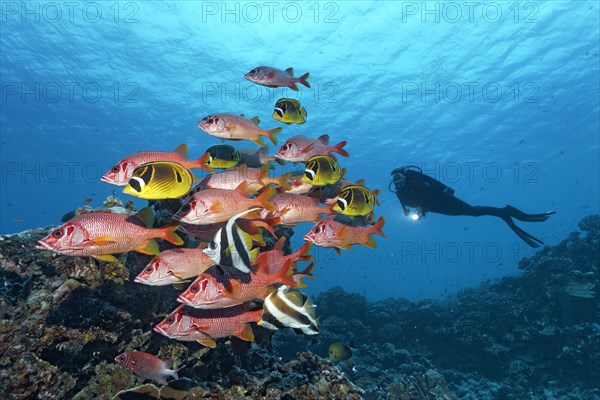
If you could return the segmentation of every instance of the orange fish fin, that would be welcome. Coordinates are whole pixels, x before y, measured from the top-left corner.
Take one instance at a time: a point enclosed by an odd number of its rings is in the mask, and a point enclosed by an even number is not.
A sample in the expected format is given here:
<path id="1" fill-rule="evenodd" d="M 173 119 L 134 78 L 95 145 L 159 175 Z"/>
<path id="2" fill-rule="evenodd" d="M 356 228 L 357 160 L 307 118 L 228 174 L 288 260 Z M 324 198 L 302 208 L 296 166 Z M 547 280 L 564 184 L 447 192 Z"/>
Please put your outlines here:
<path id="1" fill-rule="evenodd" d="M 144 246 L 136 250 L 141 253 L 151 255 L 158 255 L 160 252 L 157 242 L 153 239 L 150 239 Z"/>
<path id="2" fill-rule="evenodd" d="M 301 277 L 308 277 L 314 280 L 315 278 L 312 272 L 315 266 L 315 263 L 313 262 L 308 265 L 308 266 L 305 270 L 295 273 L 294 275 Z"/>
<path id="3" fill-rule="evenodd" d="M 290 67 L 285 70 L 285 71 L 291 75 L 292 77 L 294 73 L 293 67 Z"/>
<path id="4" fill-rule="evenodd" d="M 285 244 L 286 238 L 285 236 L 280 237 L 272 249 L 275 251 L 283 251 L 283 248 Z"/>
<path id="5" fill-rule="evenodd" d="M 372 248 L 376 248 L 377 246 L 377 245 L 373 236 L 369 236 L 366 243 L 365 244 L 366 247 Z"/>
<path id="6" fill-rule="evenodd" d="M 306 242 L 305 244 L 300 247 L 297 251 L 295 255 L 296 260 L 308 261 L 312 260 L 312 256 L 308 254 L 313 244 L 312 242 Z"/>
<path id="7" fill-rule="evenodd" d="M 167 225 L 159 229 L 161 233 L 161 238 L 175 245 L 180 246 L 184 244 L 183 240 L 175 231 L 179 228 L 180 224 L 175 222 Z"/>
<path id="8" fill-rule="evenodd" d="M 364 186 L 366 181 L 365 181 L 364 177 L 363 179 L 360 179 L 355 182 L 357 184 L 355 185 Z"/>
<path id="9" fill-rule="evenodd" d="M 245 180 L 244 179 L 235 189 L 235 190 L 244 196 L 247 196 L 248 194 L 248 182 Z"/>
<path id="10" fill-rule="evenodd" d="M 205 346 L 210 348 L 214 348 L 216 347 L 216 343 L 215 340 L 209 337 L 201 339 L 197 339 L 197 342 Z"/>
<path id="11" fill-rule="evenodd" d="M 211 173 L 214 173 L 214 171 L 211 167 L 207 165 L 207 163 L 211 156 L 209 152 L 207 152 L 193 162 L 194 167 L 200 169 L 207 171 Z"/>
<path id="12" fill-rule="evenodd" d="M 134 217 L 142 222 L 147 227 L 151 229 L 154 223 L 154 212 L 152 208 L 150 207 L 145 207 L 136 214 L 135 213 Z"/>
<path id="13" fill-rule="evenodd" d="M 258 127 L 260 122 L 260 120 L 258 116 L 256 116 L 250 119 L 255 125 L 256 126 Z"/>
<path id="14" fill-rule="evenodd" d="M 90 240 L 95 244 L 93 245 L 102 246 L 111 245 L 116 243 L 114 239 L 112 234 L 106 234 L 108 235 L 101 236 L 97 238 Z"/>
<path id="15" fill-rule="evenodd" d="M 94 255 L 93 257 L 100 260 L 108 262 L 113 262 L 117 261 L 117 258 L 115 256 L 108 254 L 104 254 L 106 255 Z"/>
<path id="16" fill-rule="evenodd" d="M 379 189 L 375 189 L 372 193 L 374 197 L 375 203 L 376 205 L 380 206 L 381 204 L 377 197 L 380 193 L 380 191 Z"/>
<path id="17" fill-rule="evenodd" d="M 306 147 L 301 150 L 301 154 L 302 153 L 306 154 L 307 153 L 314 147 L 314 143 L 309 144 L 307 147 Z"/>
<path id="18" fill-rule="evenodd" d="M 220 200 L 215 200 L 211 205 L 209 208 L 212 213 L 219 213 L 225 210 L 221 203 Z"/>
<path id="19" fill-rule="evenodd" d="M 277 186 L 283 191 L 287 191 L 291 189 L 291 184 L 290 186 L 289 181 L 290 177 L 291 179 L 292 173 L 286 173 L 277 178 L 276 181 Z"/>
<path id="20" fill-rule="evenodd" d="M 187 288 L 186 282 L 190 282 L 190 280 L 184 280 L 186 281 L 176 282 L 171 284 L 176 290 L 181 291 Z"/>
<path id="21" fill-rule="evenodd" d="M 294 273 L 293 266 L 294 266 L 292 262 L 288 260 L 275 275 L 274 282 L 279 283 L 293 287 L 296 285 L 296 281 L 292 277 L 293 271 Z"/>
<path id="22" fill-rule="evenodd" d="M 288 86 L 288 87 L 293 90 L 295 91 L 299 91 L 299 89 L 297 85 L 295 84 L 297 83 L 293 83 Z"/>
<path id="23" fill-rule="evenodd" d="M 258 144 L 258 145 L 262 147 L 266 146 L 266 145 L 264 141 L 260 135 L 258 138 L 253 141 Z"/>
<path id="24" fill-rule="evenodd" d="M 185 159 L 188 159 L 188 148 L 187 144 L 181 144 L 181 145 L 177 147 L 173 152 L 179 155 Z"/>
<path id="25" fill-rule="evenodd" d="M 309 82 L 307 81 L 308 77 L 309 79 L 310 73 L 306 72 L 308 73 L 306 73 L 298 78 L 300 83 L 307 87 L 307 88 L 311 88 L 311 86 Z"/>
<path id="26" fill-rule="evenodd" d="M 248 324 L 244 324 L 242 328 L 239 332 L 233 334 L 235 336 L 245 341 L 253 342 L 254 340 L 254 336 L 253 331 L 250 325 Z"/>
<path id="27" fill-rule="evenodd" d="M 346 169 L 345 167 L 341 169 L 340 177 L 339 180 L 342 180 L 344 177 L 346 173 Z"/>
<path id="28" fill-rule="evenodd" d="M 384 226 L 385 221 L 383 216 L 382 215 L 372 227 L 371 229 L 371 233 L 377 234 L 383 237 L 387 237 L 386 236 L 382 231 L 382 227 Z"/>
<path id="29" fill-rule="evenodd" d="M 276 238 L 275 232 L 274 232 L 272 227 L 268 222 L 259 220 L 255 220 L 257 221 L 253 221 L 251 225 L 254 229 L 254 233 L 251 234 L 256 235 L 260 237 L 260 241 L 264 240 L 263 239 L 262 236 L 258 230 L 256 229 L 260 227 L 264 229 L 268 232 L 274 237 Z"/>
<path id="30" fill-rule="evenodd" d="M 339 247 L 335 247 L 334 249 L 337 255 L 340 256 L 341 254 L 340 249 Z"/>
<path id="31" fill-rule="evenodd" d="M 329 140 L 330 138 L 328 134 L 324 134 L 318 137 L 319 142 L 320 140 L 323 144 L 327 145 L 329 144 Z"/>
<path id="32" fill-rule="evenodd" d="M 345 244 L 341 244 L 337 247 L 348 250 L 353 250 L 353 248 L 350 244 L 344 243 Z"/>
<path id="33" fill-rule="evenodd" d="M 271 211 L 275 210 L 275 206 L 270 200 L 271 197 L 275 194 L 276 194 L 276 190 L 275 189 L 271 187 L 267 187 L 259 196 L 255 198 L 257 205 L 261 207 L 270 211 Z"/>
<path id="34" fill-rule="evenodd" d="M 279 127 L 277 128 L 276 128 L 269 130 L 266 131 L 266 135 L 271 141 L 275 146 L 277 143 L 277 139 L 276 135 L 280 132 L 281 132 L 283 128 Z M 260 146 L 264 146 L 264 142 L 263 144 Z"/>
<path id="35" fill-rule="evenodd" d="M 330 148 L 330 151 L 335 152 L 345 157 L 349 157 L 349 153 L 343 148 L 347 143 L 347 141 L 343 141 Z"/>

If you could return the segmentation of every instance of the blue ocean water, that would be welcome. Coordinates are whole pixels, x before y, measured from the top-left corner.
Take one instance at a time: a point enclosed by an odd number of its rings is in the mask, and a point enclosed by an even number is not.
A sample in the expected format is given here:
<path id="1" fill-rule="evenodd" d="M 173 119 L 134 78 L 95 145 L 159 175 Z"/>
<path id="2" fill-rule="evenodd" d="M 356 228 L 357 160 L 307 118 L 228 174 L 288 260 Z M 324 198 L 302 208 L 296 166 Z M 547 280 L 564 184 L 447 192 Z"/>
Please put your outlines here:
<path id="1" fill-rule="evenodd" d="M 60 217 L 92 197 L 94 206 L 113 193 L 126 200 L 120 189 L 100 182 L 99 177 L 126 154 L 144 149 L 170 150 L 187 142 L 192 157 L 199 157 L 207 147 L 221 142 L 201 132 L 194 123 L 212 112 L 230 112 L 261 116 L 263 128 L 281 126 L 270 118 L 275 101 L 281 97 L 297 97 L 309 112 L 306 125 L 284 127 L 280 141 L 297 134 L 316 137 L 327 132 L 334 143 L 347 139 L 350 158 L 340 160 L 348 179 L 365 178 L 368 186 L 382 190 L 377 216 L 384 216 L 386 239 L 377 237 L 377 250 L 358 246 L 338 257 L 330 250 L 316 249 L 316 280 L 308 283 L 309 294 L 337 284 L 375 300 L 387 297 L 438 298 L 488 279 L 516 273 L 519 259 L 534 252 L 499 220 L 491 217 L 451 217 L 431 214 L 418 223 L 403 217 L 396 195 L 387 191 L 391 169 L 411 163 L 455 189 L 457 196 L 473 204 L 500 206 L 510 204 L 531 213 L 554 210 L 558 213 L 543 223 L 518 223 L 522 228 L 552 245 L 564 238 L 584 215 L 599 212 L 599 6 L 597 1 L 398 2 L 394 1 L 280 2 L 25 2 L 1 1 L 1 152 L 0 234 L 60 223 Z M 296 76 L 309 71 L 312 89 L 301 88 L 300 92 L 256 86 L 242 76 L 257 65 L 295 68 Z M 298 225 L 293 245 L 298 247 L 311 224 Z M 239 148 L 257 148 L 252 144 L 235 144 Z"/>

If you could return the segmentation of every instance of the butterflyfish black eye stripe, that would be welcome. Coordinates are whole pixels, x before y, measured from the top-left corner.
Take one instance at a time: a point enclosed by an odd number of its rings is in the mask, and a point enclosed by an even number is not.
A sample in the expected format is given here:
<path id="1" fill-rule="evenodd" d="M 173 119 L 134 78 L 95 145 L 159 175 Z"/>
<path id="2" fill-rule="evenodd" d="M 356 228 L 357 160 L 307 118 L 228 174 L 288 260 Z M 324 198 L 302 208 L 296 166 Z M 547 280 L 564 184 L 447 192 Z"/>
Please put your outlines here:
<path id="1" fill-rule="evenodd" d="M 132 177 L 129 182 L 129 184 L 137 193 L 141 192 L 140 178 L 134 177 Z"/>
<path id="2" fill-rule="evenodd" d="M 140 178 L 147 184 L 151 181 L 152 177 L 154 174 L 155 170 L 154 166 L 150 165 L 148 165 L 141 171 Z"/>
<path id="3" fill-rule="evenodd" d="M 184 180 L 183 179 L 180 173 L 178 172 L 180 171 L 175 170 L 176 178 L 177 182 L 180 183 Z"/>

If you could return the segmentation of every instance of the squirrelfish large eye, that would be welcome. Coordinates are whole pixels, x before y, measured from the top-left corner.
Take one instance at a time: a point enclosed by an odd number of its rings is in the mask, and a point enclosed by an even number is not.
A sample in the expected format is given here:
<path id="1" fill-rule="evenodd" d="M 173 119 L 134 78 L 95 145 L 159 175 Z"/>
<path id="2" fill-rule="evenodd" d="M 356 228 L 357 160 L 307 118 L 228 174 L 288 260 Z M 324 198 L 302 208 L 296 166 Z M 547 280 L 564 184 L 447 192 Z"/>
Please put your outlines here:
<path id="1" fill-rule="evenodd" d="M 197 284 L 192 286 L 191 285 L 190 290 L 193 292 L 198 292 L 199 290 L 199 286 Z"/>
<path id="2" fill-rule="evenodd" d="M 175 321 L 174 317 L 171 316 L 167 318 L 166 321 L 166 322 L 170 324 L 174 322 L 175 322 Z"/>
<path id="3" fill-rule="evenodd" d="M 121 355 L 120 357 L 119 355 L 119 360 L 120 362 L 124 362 L 126 360 L 126 356 L 125 355 Z"/>
<path id="4" fill-rule="evenodd" d="M 51 234 L 55 237 L 61 237 L 63 233 L 62 230 L 56 230 Z"/>
<path id="5" fill-rule="evenodd" d="M 116 173 L 117 171 L 118 173 L 119 169 L 118 165 L 116 165 L 112 167 L 111 170 L 111 171 Z"/>
<path id="6" fill-rule="evenodd" d="M 256 68 L 252 70 L 248 73 L 251 74 L 256 74 L 258 72 L 258 68 L 257 70 Z"/>

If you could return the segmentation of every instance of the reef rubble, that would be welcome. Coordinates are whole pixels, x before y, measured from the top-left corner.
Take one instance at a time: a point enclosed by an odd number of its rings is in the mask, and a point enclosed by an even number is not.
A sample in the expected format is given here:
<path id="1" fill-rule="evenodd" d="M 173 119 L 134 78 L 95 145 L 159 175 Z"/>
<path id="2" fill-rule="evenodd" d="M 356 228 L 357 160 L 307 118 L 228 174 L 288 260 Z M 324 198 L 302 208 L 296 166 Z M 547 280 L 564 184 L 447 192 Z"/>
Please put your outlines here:
<path id="1" fill-rule="evenodd" d="M 152 327 L 177 305 L 172 287 L 150 287 L 133 283 L 133 279 L 151 257 L 134 253 L 121 255 L 118 262 L 108 263 L 89 258 L 63 256 L 33 249 L 36 241 L 47 234 L 49 227 L 0 237 L 0 399 L 111 399 L 118 393 L 142 386 L 145 382 L 114 363 L 114 356 L 125 350 L 147 351 L 164 359 L 174 359 L 182 379 L 160 389 L 148 384 L 139 389 L 167 398 L 272 399 L 555 399 L 600 399 L 600 307 L 598 279 L 600 264 L 600 215 L 590 215 L 581 221 L 579 229 L 556 246 L 548 246 L 520 262 L 522 273 L 459 292 L 445 302 L 390 299 L 372 303 L 360 295 L 333 288 L 320 294 L 316 300 L 320 324 L 319 338 L 311 341 L 290 331 L 271 332 L 255 326 L 256 341 L 251 344 L 234 338 L 221 340 L 215 350 L 193 343 L 176 342 L 153 332 Z M 328 345 L 334 340 L 353 341 L 353 357 L 347 362 L 334 363 L 326 359 Z"/>

